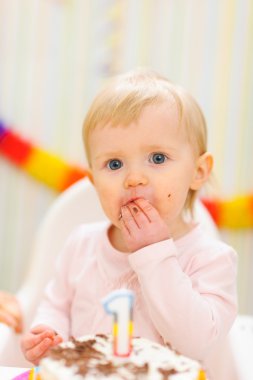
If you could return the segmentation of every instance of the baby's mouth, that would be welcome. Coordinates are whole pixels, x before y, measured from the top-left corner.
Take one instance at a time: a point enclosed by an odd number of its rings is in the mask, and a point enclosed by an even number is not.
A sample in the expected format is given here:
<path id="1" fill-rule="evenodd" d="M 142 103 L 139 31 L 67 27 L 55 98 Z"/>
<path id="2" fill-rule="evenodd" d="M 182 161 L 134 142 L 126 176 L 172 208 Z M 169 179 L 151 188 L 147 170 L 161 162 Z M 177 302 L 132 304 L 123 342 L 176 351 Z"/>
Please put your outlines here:
<path id="1" fill-rule="evenodd" d="M 121 207 L 127 206 L 129 204 L 134 202 L 139 199 L 144 199 L 144 197 L 134 197 L 129 199 L 125 202 L 124 203 Z"/>
<path id="2" fill-rule="evenodd" d="M 123 202 L 125 203 L 122 203 L 119 214 L 118 220 L 121 220 L 122 216 L 121 212 L 121 208 L 124 207 L 128 206 L 130 203 L 134 203 L 136 200 L 141 199 L 146 199 L 143 197 L 133 197 L 131 198 L 126 201 Z"/>

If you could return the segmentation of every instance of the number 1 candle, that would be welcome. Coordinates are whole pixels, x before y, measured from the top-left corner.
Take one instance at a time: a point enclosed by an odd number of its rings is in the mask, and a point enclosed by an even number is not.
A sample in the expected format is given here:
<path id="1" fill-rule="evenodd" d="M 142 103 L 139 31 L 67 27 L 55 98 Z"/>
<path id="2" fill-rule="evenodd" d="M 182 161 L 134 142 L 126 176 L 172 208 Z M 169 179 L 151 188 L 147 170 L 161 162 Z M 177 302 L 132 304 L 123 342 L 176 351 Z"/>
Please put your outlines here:
<path id="1" fill-rule="evenodd" d="M 113 350 L 115 356 L 126 357 L 130 355 L 132 348 L 132 343 L 131 343 L 133 332 L 133 305 L 134 293 L 127 289 L 120 289 L 112 292 L 102 301 L 106 312 L 113 315 L 114 320 L 113 323 Z"/>

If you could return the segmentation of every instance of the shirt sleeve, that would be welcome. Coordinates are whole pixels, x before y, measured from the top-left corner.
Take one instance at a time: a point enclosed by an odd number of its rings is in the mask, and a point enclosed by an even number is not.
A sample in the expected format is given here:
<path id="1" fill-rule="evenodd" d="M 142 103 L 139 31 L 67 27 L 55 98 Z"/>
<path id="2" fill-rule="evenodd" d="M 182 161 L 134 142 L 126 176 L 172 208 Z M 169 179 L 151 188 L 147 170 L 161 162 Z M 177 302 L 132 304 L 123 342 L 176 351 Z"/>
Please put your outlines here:
<path id="1" fill-rule="evenodd" d="M 129 260 L 131 266 L 137 274 L 150 317 L 165 342 L 168 342 L 180 352 L 195 359 L 202 360 L 217 341 L 227 333 L 235 319 L 237 308 L 236 285 L 236 255 L 232 248 L 220 242 L 214 249 L 212 247 L 195 255 L 191 255 L 189 260 L 183 271 L 179 262 L 177 248 L 173 240 L 169 239 L 143 248 L 130 255 Z"/>
<path id="2" fill-rule="evenodd" d="M 40 324 L 47 325 L 58 333 L 66 341 L 69 337 L 70 325 L 69 327 L 70 319 L 70 315 L 71 301 L 73 297 L 73 288 L 71 285 L 71 277 L 72 269 L 75 258 L 75 252 L 77 251 L 78 233 L 78 228 L 70 236 L 67 240 L 65 245 L 62 251 L 57 258 L 54 273 L 52 278 L 47 285 L 45 289 L 43 298 L 37 310 L 32 326 L 35 326 Z"/>

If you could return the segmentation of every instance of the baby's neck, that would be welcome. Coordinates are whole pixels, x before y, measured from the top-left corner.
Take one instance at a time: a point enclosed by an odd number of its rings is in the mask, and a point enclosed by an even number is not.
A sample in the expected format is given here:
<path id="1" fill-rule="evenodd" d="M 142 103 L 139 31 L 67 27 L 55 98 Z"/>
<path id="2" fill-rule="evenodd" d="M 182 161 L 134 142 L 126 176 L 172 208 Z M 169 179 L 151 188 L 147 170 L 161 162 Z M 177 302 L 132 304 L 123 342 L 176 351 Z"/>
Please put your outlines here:
<path id="1" fill-rule="evenodd" d="M 171 236 L 174 240 L 174 241 L 179 239 L 186 235 L 187 234 L 194 228 L 196 224 L 192 221 L 187 222 L 182 219 L 179 219 L 177 223 L 171 231 Z"/>

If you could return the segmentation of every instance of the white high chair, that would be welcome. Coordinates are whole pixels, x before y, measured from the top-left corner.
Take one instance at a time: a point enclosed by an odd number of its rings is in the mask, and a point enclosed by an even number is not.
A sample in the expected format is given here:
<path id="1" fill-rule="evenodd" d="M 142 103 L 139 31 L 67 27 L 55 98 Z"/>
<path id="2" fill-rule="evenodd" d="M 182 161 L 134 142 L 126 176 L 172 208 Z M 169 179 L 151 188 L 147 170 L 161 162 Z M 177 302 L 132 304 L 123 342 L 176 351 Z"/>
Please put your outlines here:
<path id="1" fill-rule="evenodd" d="M 106 218 L 101 208 L 95 191 L 88 179 L 82 179 L 76 183 L 59 195 L 45 216 L 39 228 L 34 244 L 31 255 L 31 262 L 28 268 L 27 275 L 23 284 L 17 294 L 17 298 L 19 299 L 24 319 L 24 334 L 29 330 L 37 305 L 41 297 L 44 288 L 53 273 L 55 260 L 56 256 L 61 250 L 67 237 L 75 227 L 83 223 L 88 223 L 107 219 Z M 32 364 L 25 360 L 20 349 L 20 342 L 21 336 L 14 333 L 5 325 L 0 324 L 0 365 L 9 366 L 29 367 Z"/>
<path id="2" fill-rule="evenodd" d="M 26 279 L 17 294 L 17 296 L 21 304 L 24 318 L 24 332 L 28 332 L 35 310 L 40 299 L 45 285 L 48 281 L 52 274 L 56 255 L 60 252 L 68 235 L 78 224 L 94 222 L 107 219 L 100 207 L 97 195 L 93 187 L 87 178 L 77 182 L 59 196 L 47 213 L 39 229 L 34 245 L 31 262 Z M 228 357 L 221 354 L 219 366 L 221 375 L 217 376 L 216 380 L 252 380 L 253 362 L 244 352 L 253 353 L 253 318 L 238 317 L 229 337 L 232 348 Z M 20 349 L 20 337 L 14 333 L 7 327 L 0 324 L 0 365 L 9 366 L 27 367 L 31 365 L 24 359 Z M 210 215 L 202 203 L 197 201 L 195 211 L 195 220 L 200 222 L 205 229 L 214 237 L 219 238 L 218 231 Z M 233 379 L 228 376 L 227 366 L 230 366 L 231 359 L 231 355 L 236 356 L 235 367 L 233 371 L 236 375 Z M 249 376 L 245 372 L 245 368 L 248 368 L 251 363 L 251 371 Z M 226 363 L 222 362 L 223 357 Z"/>

